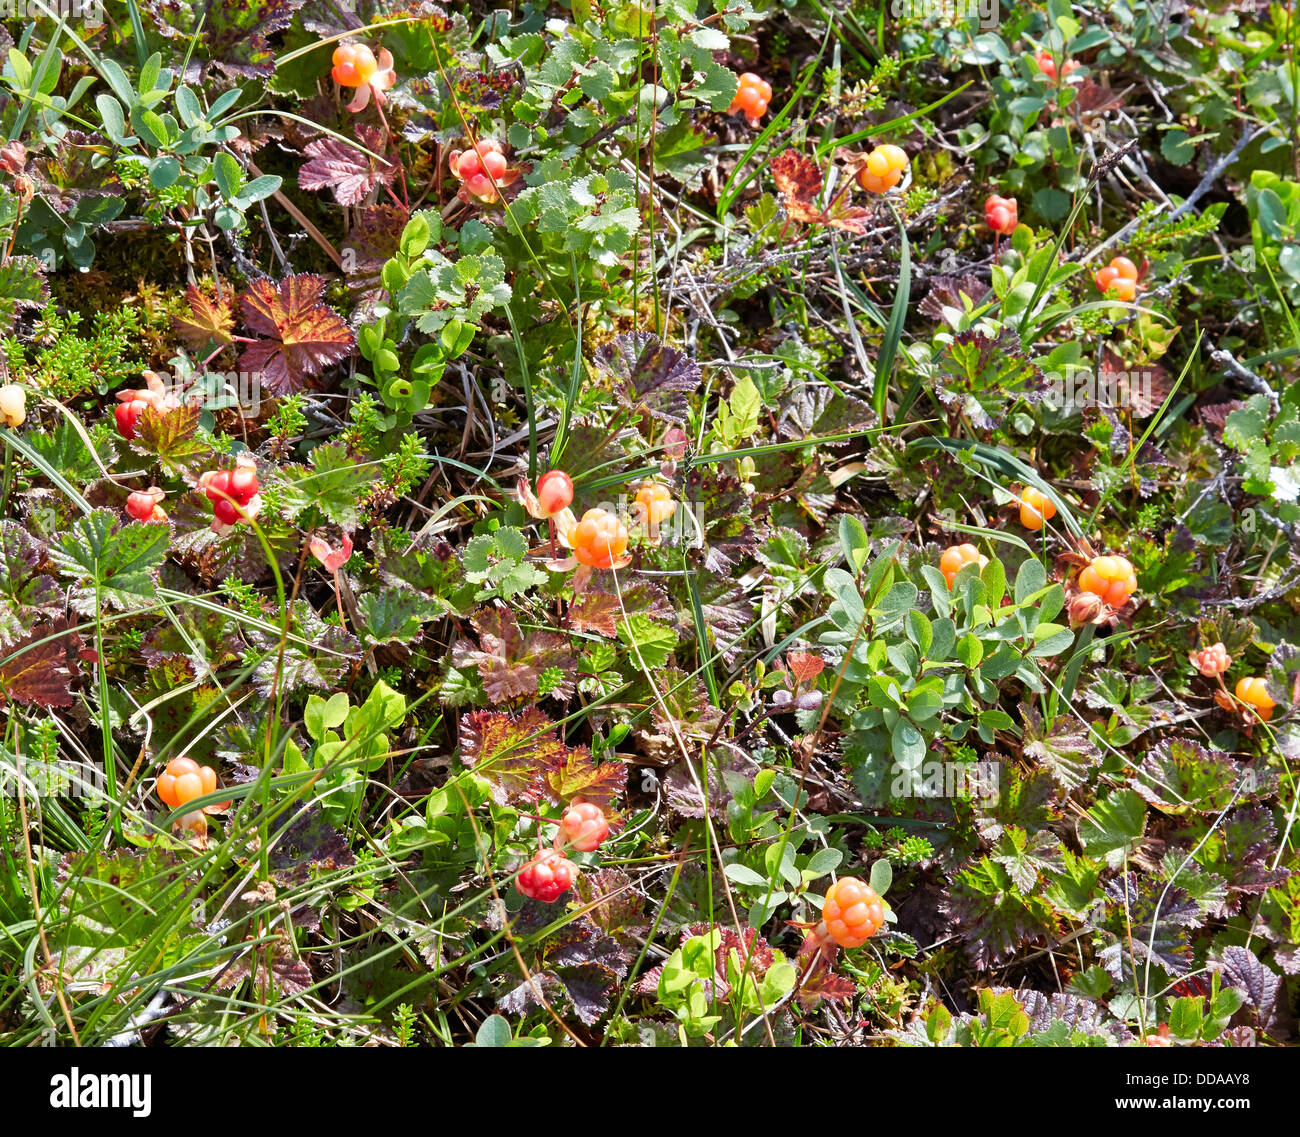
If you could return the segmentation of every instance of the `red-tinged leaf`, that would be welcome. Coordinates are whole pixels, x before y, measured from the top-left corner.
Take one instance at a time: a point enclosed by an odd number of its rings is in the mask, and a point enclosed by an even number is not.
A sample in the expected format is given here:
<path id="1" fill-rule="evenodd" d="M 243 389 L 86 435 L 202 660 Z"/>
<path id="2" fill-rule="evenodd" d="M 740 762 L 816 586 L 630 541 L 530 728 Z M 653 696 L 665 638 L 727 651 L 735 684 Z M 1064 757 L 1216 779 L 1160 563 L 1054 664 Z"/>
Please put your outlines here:
<path id="1" fill-rule="evenodd" d="M 577 633 L 595 632 L 613 639 L 616 635 L 616 622 L 621 616 L 618 599 L 616 596 L 595 590 L 590 590 L 574 601 L 569 610 L 570 627 Z"/>
<path id="2" fill-rule="evenodd" d="M 37 625 L 30 634 L 11 646 L 0 651 L 0 696 L 7 700 L 30 705 L 51 706 L 70 706 L 74 702 L 70 689 L 73 674 L 69 665 L 75 659 L 80 646 L 80 637 L 67 631 L 67 620 L 58 620 Z"/>
<path id="3" fill-rule="evenodd" d="M 550 685 L 547 692 L 561 699 L 568 699 L 574 692 L 573 676 L 576 666 L 567 637 L 547 631 L 534 631 L 525 636 L 519 629 L 515 615 L 510 609 L 498 606 L 481 609 L 472 620 L 480 640 L 481 650 L 475 651 L 467 641 L 459 642 L 453 652 L 453 665 L 461 669 L 470 665 L 477 666 L 485 692 L 492 701 L 499 703 L 536 695 L 542 673 L 554 668 L 561 672 L 559 681 Z"/>
<path id="4" fill-rule="evenodd" d="M 846 191 L 837 194 L 823 218 L 828 225 L 860 236 L 867 232 L 867 222 L 872 212 L 866 208 L 850 204 L 850 194 Z"/>
<path id="5" fill-rule="evenodd" d="M 817 678 L 824 669 L 826 665 L 822 658 L 811 653 L 805 652 L 789 651 L 786 656 L 787 666 L 797 683 L 811 682 Z"/>
<path id="6" fill-rule="evenodd" d="M 566 802 L 578 796 L 599 806 L 608 813 L 612 809 L 615 799 L 624 792 L 626 785 L 626 767 L 619 761 L 607 761 L 598 766 L 594 764 L 586 747 L 569 749 L 563 767 L 549 771 L 546 778 L 550 798 L 557 803 Z"/>
<path id="7" fill-rule="evenodd" d="M 532 803 L 548 795 L 546 774 L 563 768 L 567 751 L 556 735 L 556 727 L 541 711 L 530 707 L 517 717 L 497 712 L 476 712 L 464 715 L 461 720 L 461 758 L 464 765 L 490 781 L 494 800 L 501 804 L 512 802 Z"/>
<path id="8" fill-rule="evenodd" d="M 233 298 L 229 292 L 223 292 L 221 299 L 207 296 L 198 287 L 191 285 L 186 292 L 193 319 L 181 319 L 176 322 L 176 331 L 185 345 L 197 353 L 205 353 L 213 343 L 226 344 L 232 343 L 233 319 Z"/>
<path id="9" fill-rule="evenodd" d="M 354 338 L 343 319 L 320 299 L 326 282 L 313 274 L 291 275 L 277 285 L 269 280 L 255 280 L 239 301 L 245 322 L 250 329 L 264 338 L 248 346 L 241 355 L 239 365 L 242 370 L 261 374 L 264 385 L 274 395 L 288 395 L 302 389 L 310 378 L 318 374 L 327 366 L 348 357 L 354 345 Z"/>
<path id="10" fill-rule="evenodd" d="M 175 474 L 191 465 L 190 460 L 201 454 L 210 454 L 210 448 L 196 438 L 197 430 L 201 411 L 198 405 L 177 407 L 161 414 L 154 406 L 149 406 L 139 415 L 136 437 L 131 444 L 137 452 L 156 458 L 168 473 Z"/>
<path id="11" fill-rule="evenodd" d="M 816 203 L 823 187 L 823 179 L 820 169 L 814 162 L 791 148 L 771 160 L 771 169 L 786 212 L 793 220 L 810 223 L 823 222 L 826 218 Z"/>
<path id="12" fill-rule="evenodd" d="M 397 167 L 386 159 L 381 162 L 357 147 L 333 138 L 324 137 L 313 141 L 304 148 L 310 159 L 300 170 L 298 180 L 301 189 L 313 191 L 330 187 L 339 205 L 350 206 L 360 204 L 378 184 L 391 184 L 397 175 Z M 384 136 L 377 128 L 361 126 L 357 128 L 357 135 L 363 146 L 375 153 L 384 154 Z"/>
<path id="13" fill-rule="evenodd" d="M 797 996 L 804 1009 L 811 1010 L 823 999 L 835 1001 L 847 1000 L 856 993 L 856 986 L 851 980 L 828 970 L 817 968 L 800 985 Z"/>

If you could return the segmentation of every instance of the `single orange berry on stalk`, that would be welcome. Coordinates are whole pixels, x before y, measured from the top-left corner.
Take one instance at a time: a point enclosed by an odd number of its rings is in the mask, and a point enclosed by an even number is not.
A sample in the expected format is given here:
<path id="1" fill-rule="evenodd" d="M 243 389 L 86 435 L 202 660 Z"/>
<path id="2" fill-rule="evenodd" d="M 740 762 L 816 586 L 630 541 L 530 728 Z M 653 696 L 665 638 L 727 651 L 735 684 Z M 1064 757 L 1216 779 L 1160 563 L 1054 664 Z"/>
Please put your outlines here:
<path id="1" fill-rule="evenodd" d="M 1237 682 L 1234 692 L 1237 698 L 1251 707 L 1260 720 L 1266 721 L 1270 719 L 1277 704 L 1268 693 L 1266 680 L 1259 677 L 1244 677 Z"/>
<path id="2" fill-rule="evenodd" d="M 1041 530 L 1046 522 L 1056 515 L 1057 509 L 1053 502 L 1044 494 L 1032 487 L 1026 487 L 1021 493 L 1019 515 L 1021 523 L 1025 528 L 1035 531 Z"/>

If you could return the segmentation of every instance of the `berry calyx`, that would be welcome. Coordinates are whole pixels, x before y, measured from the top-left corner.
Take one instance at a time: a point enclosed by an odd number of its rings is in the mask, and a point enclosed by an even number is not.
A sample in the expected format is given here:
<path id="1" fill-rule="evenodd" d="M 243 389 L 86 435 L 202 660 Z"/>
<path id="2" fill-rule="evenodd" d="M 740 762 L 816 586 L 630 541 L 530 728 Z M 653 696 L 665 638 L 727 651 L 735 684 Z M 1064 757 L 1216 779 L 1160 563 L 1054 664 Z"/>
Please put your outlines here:
<path id="1" fill-rule="evenodd" d="M 648 483 L 638 490 L 632 510 L 642 524 L 650 526 L 658 526 L 673 515 L 677 506 L 668 487 L 659 483 Z"/>
<path id="2" fill-rule="evenodd" d="M 1045 522 L 1055 516 L 1057 512 L 1056 506 L 1048 497 L 1033 487 L 1026 487 L 1021 493 L 1019 515 L 1021 524 L 1026 528 L 1035 531 L 1042 530 Z"/>
<path id="3" fill-rule="evenodd" d="M 573 482 L 568 474 L 561 470 L 552 470 L 541 476 L 537 484 L 537 500 L 544 516 L 551 517 L 565 509 L 572 503 L 574 494 Z"/>
<path id="4" fill-rule="evenodd" d="M 1266 680 L 1259 677 L 1244 677 L 1237 682 L 1234 692 L 1238 700 L 1249 705 L 1260 720 L 1266 721 L 1270 719 L 1277 704 L 1268 694 Z"/>
<path id="5" fill-rule="evenodd" d="M 342 43 L 333 51 L 331 76 L 339 85 L 347 87 L 358 87 L 369 82 L 379 68 L 374 55 L 370 48 L 362 44 Z"/>
<path id="6" fill-rule="evenodd" d="M 516 888 L 522 895 L 546 903 L 552 903 L 571 887 L 579 874 L 579 869 L 574 863 L 566 858 L 556 849 L 547 849 L 540 852 L 525 864 L 516 878 Z"/>
<path id="7" fill-rule="evenodd" d="M 826 933 L 840 946 L 846 948 L 858 948 L 878 932 L 885 923 L 883 903 L 876 891 L 857 878 L 845 877 L 833 883 L 827 891 L 822 910 L 822 921 L 818 929 L 824 926 Z"/>
<path id="8" fill-rule="evenodd" d="M 987 198 L 984 206 L 986 223 L 995 233 L 1005 236 L 1012 234 L 1018 225 L 1018 204 L 1014 197 L 1004 197 L 994 194 Z"/>
<path id="9" fill-rule="evenodd" d="M 580 521 L 567 533 L 567 540 L 580 564 L 599 569 L 609 569 L 625 555 L 628 544 L 628 530 L 613 514 L 599 508 L 586 510 Z"/>
<path id="10" fill-rule="evenodd" d="M 1137 590 L 1136 576 L 1132 565 L 1126 558 L 1114 556 L 1098 556 L 1081 571 L 1078 578 L 1078 586 L 1082 591 L 1098 597 L 1113 608 L 1121 608 Z"/>
<path id="11" fill-rule="evenodd" d="M 964 565 L 977 562 L 981 567 L 988 564 L 988 558 L 982 555 L 973 544 L 965 543 L 948 547 L 940 558 L 940 570 L 946 581 L 950 591 L 953 587 L 954 581 L 957 574 Z"/>
<path id="12" fill-rule="evenodd" d="M 1189 654 L 1189 660 L 1192 666 L 1207 678 L 1215 678 L 1225 673 L 1231 665 L 1231 659 L 1221 641 Z"/>
<path id="13" fill-rule="evenodd" d="M 1094 280 L 1099 290 L 1104 294 L 1114 294 L 1120 301 L 1131 302 L 1136 299 L 1137 292 L 1138 270 L 1136 266 L 1129 258 L 1122 256 L 1115 256 L 1107 266 L 1095 273 Z"/>
<path id="14" fill-rule="evenodd" d="M 594 803 L 575 801 L 565 811 L 560 820 L 560 830 L 556 838 L 556 848 L 565 843 L 582 852 L 593 852 L 608 836 L 609 824 L 602 809 Z"/>
<path id="15" fill-rule="evenodd" d="M 161 801 L 173 809 L 177 809 L 200 797 L 215 791 L 217 787 L 216 772 L 211 767 L 203 766 L 188 757 L 181 756 L 170 760 L 155 784 Z"/>
<path id="16" fill-rule="evenodd" d="M 0 387 L 0 421 L 10 428 L 20 426 L 26 419 L 26 394 L 23 388 L 15 384 L 6 384 Z"/>
<path id="17" fill-rule="evenodd" d="M 890 144 L 885 144 L 874 148 L 868 155 L 865 163 L 858 172 L 857 179 L 860 186 L 869 192 L 883 194 L 898 184 L 908 166 L 907 154 L 900 147 Z"/>
<path id="18" fill-rule="evenodd" d="M 751 127 L 757 127 L 762 116 L 767 111 L 772 95 L 772 87 L 755 73 L 747 72 L 740 75 L 737 92 L 727 112 L 744 114 Z"/>

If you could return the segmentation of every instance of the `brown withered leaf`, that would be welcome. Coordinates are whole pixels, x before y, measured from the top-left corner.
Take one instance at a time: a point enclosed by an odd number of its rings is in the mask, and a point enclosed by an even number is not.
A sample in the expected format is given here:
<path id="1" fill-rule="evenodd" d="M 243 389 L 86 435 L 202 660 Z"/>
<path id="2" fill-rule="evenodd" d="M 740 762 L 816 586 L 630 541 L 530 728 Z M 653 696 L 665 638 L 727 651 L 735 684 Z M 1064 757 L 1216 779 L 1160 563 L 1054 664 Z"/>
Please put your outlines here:
<path id="1" fill-rule="evenodd" d="M 570 627 L 577 633 L 594 632 L 612 638 L 616 637 L 616 623 L 621 615 L 618 598 L 616 596 L 593 589 L 585 592 L 573 602 L 569 610 Z"/>
<path id="2" fill-rule="evenodd" d="M 786 213 L 794 220 L 803 222 L 816 223 L 824 220 L 824 215 L 815 203 L 823 187 L 823 177 L 817 165 L 811 160 L 791 148 L 771 160 L 771 170 Z"/>
<path id="3" fill-rule="evenodd" d="M 826 211 L 816 205 L 824 184 L 820 168 L 810 159 L 790 148 L 771 161 L 771 169 L 787 215 L 792 219 L 801 222 L 823 224 L 859 235 L 867 231 L 866 222 L 871 213 L 868 209 L 850 204 L 847 188 L 836 196 Z"/>
<path id="4" fill-rule="evenodd" d="M 37 624 L 29 634 L 5 650 L 5 662 L 0 663 L 0 698 L 24 704 L 46 706 L 70 706 L 74 702 L 70 689 L 73 674 L 72 669 L 80 644 L 80 636 L 68 631 L 69 621 L 61 619 Z"/>
<path id="5" fill-rule="evenodd" d="M 465 714 L 461 720 L 461 759 L 464 764 L 489 781 L 494 799 L 500 804 L 511 802 L 534 802 L 550 794 L 544 778 L 548 773 L 563 768 L 568 750 L 556 735 L 556 725 L 535 707 L 530 707 L 515 718 L 505 713 L 482 711 Z"/>
<path id="6" fill-rule="evenodd" d="M 472 665 L 478 668 L 485 692 L 493 702 L 500 703 L 537 695 L 542 672 L 555 668 L 562 674 L 559 682 L 551 685 L 548 692 L 563 700 L 573 695 L 575 663 L 567 636 L 539 629 L 524 636 L 513 612 L 508 608 L 497 606 L 480 609 L 471 620 L 479 636 L 480 649 L 476 650 L 466 641 L 459 641 L 453 653 L 453 665 L 459 668 Z"/>

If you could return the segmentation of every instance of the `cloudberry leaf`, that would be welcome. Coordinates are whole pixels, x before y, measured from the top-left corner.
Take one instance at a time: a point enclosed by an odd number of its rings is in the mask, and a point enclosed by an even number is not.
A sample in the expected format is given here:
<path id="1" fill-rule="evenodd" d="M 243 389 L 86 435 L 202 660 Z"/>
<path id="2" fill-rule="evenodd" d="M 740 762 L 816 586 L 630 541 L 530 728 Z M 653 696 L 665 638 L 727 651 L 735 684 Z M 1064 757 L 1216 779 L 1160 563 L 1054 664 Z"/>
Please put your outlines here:
<path id="1" fill-rule="evenodd" d="M 339 205 L 350 206 L 360 204 L 377 185 L 391 185 L 397 175 L 397 167 L 386 159 L 381 162 L 357 147 L 330 137 L 323 137 L 308 143 L 303 151 L 311 158 L 299 170 L 298 183 L 301 189 L 313 191 L 329 187 Z M 375 127 L 357 126 L 357 137 L 365 148 L 377 154 L 385 154 L 384 134 Z"/>
<path id="2" fill-rule="evenodd" d="M 152 406 L 146 408 L 137 421 L 136 437 L 130 444 L 136 452 L 156 458 L 167 473 L 175 475 L 191 467 L 196 456 L 210 453 L 210 448 L 196 437 L 200 415 L 200 406 L 190 405 L 172 409 L 162 413 Z"/>
<path id="3" fill-rule="evenodd" d="M 354 348 L 354 337 L 341 317 L 320 299 L 326 282 L 315 275 L 299 274 L 287 277 L 277 285 L 268 279 L 256 280 L 239 300 L 245 324 L 261 338 L 244 349 L 239 362 L 241 370 L 261 374 L 265 386 L 274 395 L 289 395 L 301 389 L 327 366 L 346 358 Z"/>
<path id="4" fill-rule="evenodd" d="M 1232 800 L 1235 786 L 1240 780 L 1240 773 L 1225 753 L 1208 751 L 1192 740 L 1174 738 L 1162 741 L 1148 752 L 1130 780 L 1130 787 L 1164 814 L 1179 815 L 1191 812 L 1218 813 Z"/>
<path id="5" fill-rule="evenodd" d="M 119 516 L 106 509 L 97 509 L 75 521 L 70 528 L 49 551 L 50 560 L 66 575 L 74 579 L 70 598 L 74 609 L 84 615 L 93 615 L 105 605 L 121 610 L 143 607 L 156 597 L 158 570 L 168 551 L 170 531 L 166 523 L 124 523 Z"/>
<path id="6" fill-rule="evenodd" d="M 463 669 L 472 665 L 478 668 L 483 688 L 491 701 L 501 703 L 538 694 L 541 673 L 554 668 L 560 675 L 559 682 L 551 686 L 548 693 L 567 700 L 574 692 L 573 676 L 576 666 L 567 637 L 547 631 L 533 631 L 526 636 L 520 631 L 514 612 L 500 606 L 481 609 L 472 620 L 479 637 L 480 651 L 465 641 L 460 642 L 453 653 L 453 666 Z"/>
<path id="7" fill-rule="evenodd" d="M 197 0 L 140 0 L 139 7 L 160 36 L 186 44 L 193 38 L 197 42 L 185 78 L 191 81 L 215 68 L 226 76 L 237 79 L 268 79 L 275 73 L 275 55 L 267 37 L 287 27 L 306 0 L 231 0 L 222 4 L 202 3 Z"/>
<path id="8" fill-rule="evenodd" d="M 304 510 L 314 506 L 331 521 L 348 532 L 354 530 L 360 522 L 360 502 L 369 492 L 377 473 L 373 465 L 356 463 L 343 443 L 327 443 L 314 447 L 309 456 L 310 469 L 294 467 L 285 469 L 286 481 L 279 487 L 282 505 L 281 514 L 288 520 L 295 520 Z"/>
<path id="9" fill-rule="evenodd" d="M 461 717 L 461 758 L 463 763 L 489 782 L 494 800 L 501 804 L 512 802 L 535 802 L 547 795 L 546 776 L 551 771 L 562 769 L 567 755 L 567 748 L 556 738 L 556 726 L 539 709 L 529 708 L 516 717 L 497 712 L 472 712 Z"/>
<path id="10" fill-rule="evenodd" d="M 570 605 L 569 614 L 570 627 L 577 633 L 593 632 L 612 638 L 616 635 L 616 621 L 621 614 L 617 596 L 595 590 L 587 590 Z"/>
<path id="11" fill-rule="evenodd" d="M 22 310 L 41 307 L 50 293 L 40 263 L 34 256 L 15 256 L 0 264 L 0 336 L 7 336 L 12 333 L 19 314 Z"/>
<path id="12" fill-rule="evenodd" d="M 394 642 L 413 643 L 421 638 L 423 624 L 435 618 L 444 611 L 443 606 L 436 601 L 410 589 L 402 587 L 387 587 L 364 593 L 359 600 L 360 632 L 363 642 L 370 645 Z"/>
<path id="13" fill-rule="evenodd" d="M 597 766 L 584 746 L 569 750 L 562 768 L 547 772 L 546 781 L 550 792 L 548 796 L 559 802 L 567 802 L 578 795 L 608 811 L 613 807 L 616 798 L 624 792 L 626 785 L 626 768 L 621 761 L 607 761 Z"/>
<path id="14" fill-rule="evenodd" d="M 334 690 L 355 659 L 360 658 L 360 644 L 350 633 L 336 625 L 327 624 L 305 600 L 296 600 L 290 609 L 290 639 L 285 646 L 282 663 L 280 657 L 280 636 L 251 626 L 244 631 L 251 644 L 264 655 L 254 670 L 254 687 L 264 697 L 275 691 L 286 694 L 304 686 Z"/>
<path id="15" fill-rule="evenodd" d="M 187 299 L 193 317 L 176 321 L 175 329 L 184 344 L 196 353 L 203 354 L 211 350 L 213 344 L 228 344 L 232 342 L 233 322 L 233 298 L 228 291 L 223 292 L 220 298 L 209 296 L 193 284 L 187 290 Z"/>
<path id="16" fill-rule="evenodd" d="M 1146 805 L 1140 796 L 1131 790 L 1118 790 L 1098 803 L 1080 820 L 1078 828 L 1080 841 L 1089 856 L 1104 858 L 1110 868 L 1119 868 L 1135 849 L 1145 830 Z"/>
<path id="17" fill-rule="evenodd" d="M 596 352 L 597 363 L 615 377 L 615 393 L 625 406 L 641 410 L 657 418 L 684 426 L 688 409 L 685 394 L 699 390 L 702 380 L 700 368 L 688 355 L 666 345 L 653 333 L 631 332 L 620 335 Z"/>
<path id="18" fill-rule="evenodd" d="M 76 634 L 67 632 L 68 621 L 60 620 L 37 624 L 30 634 L 10 646 L 0 649 L 0 695 L 11 701 L 44 706 L 70 706 L 74 701 L 70 691 L 70 684 L 73 677 L 70 662 L 75 661 L 79 638 Z"/>
<path id="19" fill-rule="evenodd" d="M 28 629 L 34 614 L 57 615 L 63 608 L 62 593 L 52 578 L 39 570 L 46 550 L 20 524 L 7 520 L 0 523 L 0 644 L 12 643 L 22 637 Z"/>

